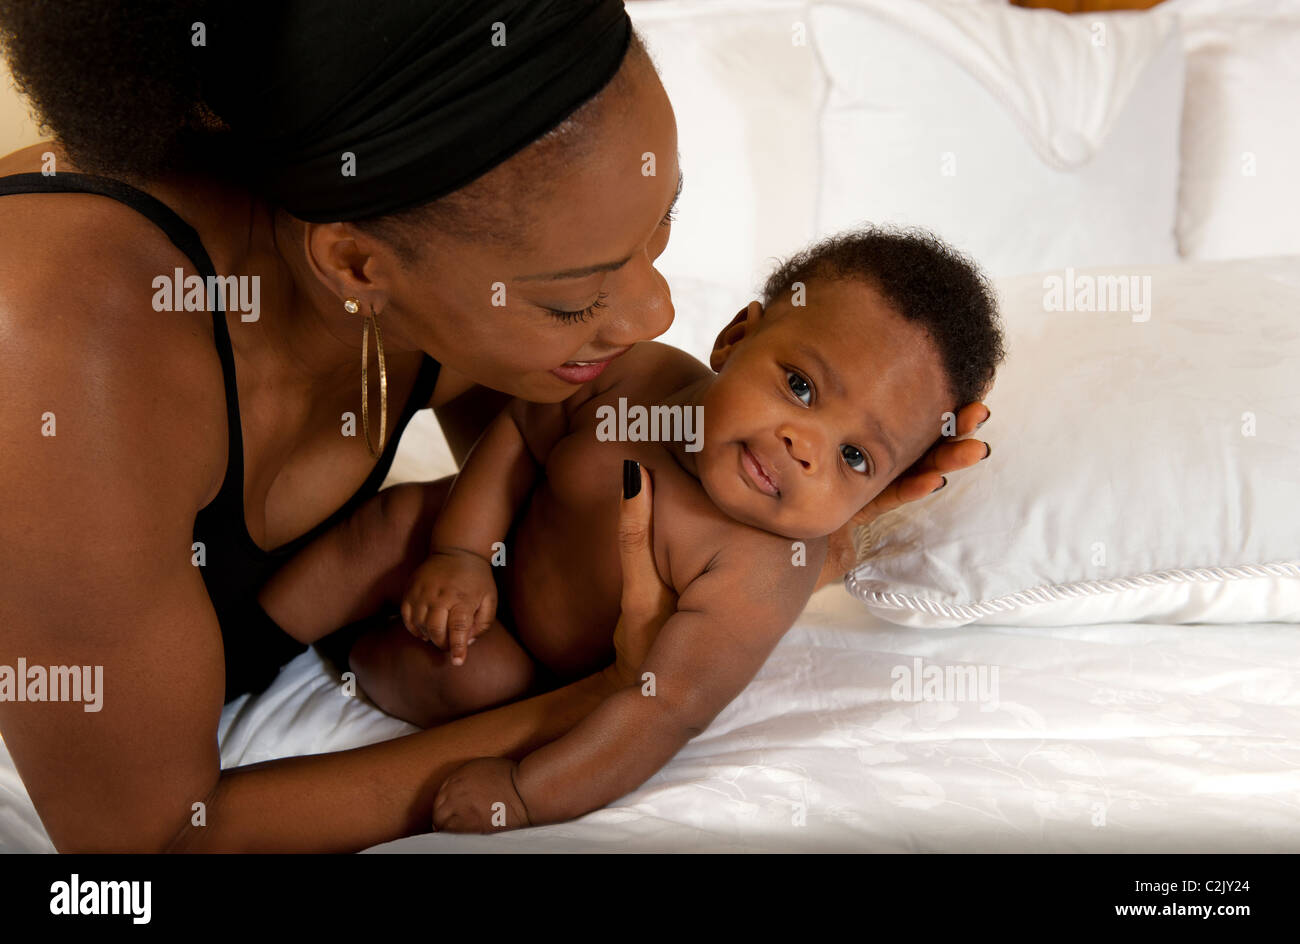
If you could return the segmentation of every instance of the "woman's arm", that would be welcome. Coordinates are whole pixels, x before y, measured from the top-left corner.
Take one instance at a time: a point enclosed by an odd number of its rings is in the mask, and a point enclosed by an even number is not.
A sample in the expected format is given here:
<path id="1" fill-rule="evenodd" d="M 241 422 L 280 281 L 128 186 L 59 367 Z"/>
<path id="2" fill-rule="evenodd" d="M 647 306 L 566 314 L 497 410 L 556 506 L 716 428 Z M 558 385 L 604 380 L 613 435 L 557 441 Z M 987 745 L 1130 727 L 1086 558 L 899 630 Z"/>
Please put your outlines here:
<path id="1" fill-rule="evenodd" d="M 559 736 L 603 701 L 619 682 L 613 667 L 561 689 L 427 731 L 348 751 L 289 758 L 234 769 L 221 773 L 207 799 L 207 826 L 196 827 L 187 822 L 169 844 L 168 851 L 317 852 L 353 852 L 381 842 L 429 831 L 434 791 L 451 771 L 470 759 L 488 754 L 517 758 Z"/>

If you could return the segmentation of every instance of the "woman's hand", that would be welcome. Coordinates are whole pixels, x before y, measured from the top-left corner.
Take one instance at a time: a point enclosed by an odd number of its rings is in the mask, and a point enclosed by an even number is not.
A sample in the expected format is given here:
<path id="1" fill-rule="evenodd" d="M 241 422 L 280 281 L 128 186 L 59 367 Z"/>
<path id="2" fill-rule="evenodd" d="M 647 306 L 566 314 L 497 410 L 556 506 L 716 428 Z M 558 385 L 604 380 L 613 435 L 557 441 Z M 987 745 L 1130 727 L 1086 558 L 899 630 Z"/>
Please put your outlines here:
<path id="1" fill-rule="evenodd" d="M 676 609 L 677 595 L 660 577 L 654 556 L 652 522 L 652 485 L 648 471 L 632 460 L 624 460 L 624 498 L 621 503 L 619 525 L 619 547 L 623 576 L 620 618 L 614 633 L 616 661 L 613 667 L 617 682 L 622 686 L 639 684 L 640 668 L 660 630 Z"/>
<path id="2" fill-rule="evenodd" d="M 988 445 L 977 439 L 957 440 L 984 425 L 991 413 L 981 401 L 964 406 L 957 414 L 956 434 L 935 445 L 910 467 L 895 478 L 876 498 L 862 509 L 843 527 L 830 536 L 828 551 L 816 589 L 842 578 L 857 562 L 852 533 L 856 527 L 870 523 L 883 514 L 911 501 L 922 499 L 947 484 L 944 474 L 973 466 L 988 455 Z"/>

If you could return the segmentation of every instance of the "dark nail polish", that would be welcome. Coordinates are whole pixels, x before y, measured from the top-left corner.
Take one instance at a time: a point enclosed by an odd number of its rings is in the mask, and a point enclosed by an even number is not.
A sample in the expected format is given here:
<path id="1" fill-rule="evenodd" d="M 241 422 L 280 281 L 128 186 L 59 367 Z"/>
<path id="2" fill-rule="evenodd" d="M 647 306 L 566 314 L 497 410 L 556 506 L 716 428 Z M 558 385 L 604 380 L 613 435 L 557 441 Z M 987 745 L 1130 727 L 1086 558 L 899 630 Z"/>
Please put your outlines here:
<path id="1" fill-rule="evenodd" d="M 933 490 L 931 494 L 932 494 L 944 488 L 948 484 L 948 480 L 944 476 L 943 482 L 940 486 Z"/>
<path id="2" fill-rule="evenodd" d="M 986 448 L 986 453 L 984 457 L 980 461 L 988 458 L 991 454 L 991 445 L 985 442 Z"/>
<path id="3" fill-rule="evenodd" d="M 640 468 L 639 462 L 629 459 L 625 459 L 623 465 L 623 496 L 625 500 L 635 497 L 639 493 L 641 486 Z"/>

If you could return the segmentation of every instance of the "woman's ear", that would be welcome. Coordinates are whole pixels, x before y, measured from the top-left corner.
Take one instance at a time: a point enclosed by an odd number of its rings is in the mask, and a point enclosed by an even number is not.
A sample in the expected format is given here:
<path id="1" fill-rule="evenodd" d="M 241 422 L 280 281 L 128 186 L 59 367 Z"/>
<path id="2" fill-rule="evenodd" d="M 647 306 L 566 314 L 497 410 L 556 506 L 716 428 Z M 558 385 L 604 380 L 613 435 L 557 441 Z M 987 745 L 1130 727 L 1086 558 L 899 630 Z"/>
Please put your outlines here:
<path id="1" fill-rule="evenodd" d="M 356 297 L 364 302 L 363 309 L 367 310 L 372 306 L 378 311 L 383 311 L 387 305 L 388 298 L 374 274 L 383 267 L 372 253 L 370 247 L 357 239 L 356 232 L 345 223 L 336 222 L 323 224 L 305 223 L 303 234 L 304 250 L 309 268 L 324 285 L 341 298 Z"/>
<path id="2" fill-rule="evenodd" d="M 709 358 L 709 367 L 716 372 L 720 371 L 737 344 L 753 331 L 763 312 L 763 305 L 757 301 L 751 301 L 748 306 L 740 311 L 718 335 Z"/>

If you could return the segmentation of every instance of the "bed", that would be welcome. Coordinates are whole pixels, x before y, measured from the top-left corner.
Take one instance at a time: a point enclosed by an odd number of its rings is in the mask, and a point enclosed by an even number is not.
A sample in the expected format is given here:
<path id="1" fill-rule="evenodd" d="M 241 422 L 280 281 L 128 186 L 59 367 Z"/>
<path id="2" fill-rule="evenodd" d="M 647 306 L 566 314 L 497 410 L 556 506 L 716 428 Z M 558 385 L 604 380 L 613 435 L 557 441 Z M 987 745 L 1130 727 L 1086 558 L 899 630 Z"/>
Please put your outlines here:
<path id="1" fill-rule="evenodd" d="M 489 836 L 423 835 L 375 846 L 375 852 L 547 851 L 1204 852 L 1279 852 L 1300 850 L 1300 705 L 1294 624 L 1199 625 L 1115 624 L 1032 629 L 989 626 L 934 632 L 863 619 L 860 604 L 837 586 L 821 590 L 748 689 L 650 781 L 618 802 L 571 823 Z M 329 665 L 311 649 L 287 666 L 267 693 L 228 705 L 220 727 L 223 763 L 232 766 L 289 755 L 352 748 L 416 730 L 355 699 L 342 697 Z M 995 661 L 1001 665 L 1000 708 L 991 712 L 939 703 L 891 701 L 890 667 L 919 659 Z M 0 848 L 13 852 L 53 852 L 4 748 L 0 746 Z"/>
<path id="2" fill-rule="evenodd" d="M 677 108 L 685 184 L 671 246 L 661 262 L 679 313 L 666 339 L 702 357 L 722 323 L 748 298 L 773 260 L 815 237 L 868 218 L 928 226 L 972 254 L 995 277 L 1012 341 L 1009 365 L 1033 362 L 1038 373 L 1010 370 L 988 401 L 998 462 L 955 475 L 945 493 L 860 534 L 863 564 L 846 582 L 819 590 L 751 686 L 642 788 L 575 822 L 490 836 L 420 835 L 373 847 L 369 852 L 796 852 L 1300 852 L 1300 405 L 1300 242 L 1296 103 L 1300 85 L 1300 5 L 1290 0 L 1172 0 L 1140 13 L 1031 11 L 978 0 L 649 1 L 629 3 Z M 340 690 L 331 664 L 311 648 L 288 665 L 265 693 L 226 705 L 218 733 L 225 767 L 356 747 L 416 730 Z M 1032 396 L 1054 375 L 1100 413 L 1071 427 L 1096 461 L 1055 469 Z M 1050 278 L 1149 278 L 1156 304 L 1063 313 L 1043 300 Z M 54 852 L 5 748 L 0 742 L 0 851 Z M 412 421 L 386 484 L 435 478 L 455 471 L 430 411 Z M 928 697 L 919 681 L 928 667 L 957 665 L 993 672 L 991 698 Z M 1124 496 L 1115 456 L 1134 456 L 1141 473 L 1169 485 Z M 1160 438 L 1161 418 L 1196 396 L 1197 423 Z M 1091 515 L 1125 523 L 1101 541 L 1065 530 Z M 1012 525 L 965 512 L 1006 506 Z M 1109 571 L 1097 573 L 1096 544 L 1106 544 Z M 1204 461 L 1174 452 L 1191 437 Z M 1236 422 L 1248 412 L 1253 426 L 1248 443 Z M 1166 508 L 1156 496 L 1172 492 L 1183 510 Z"/>

